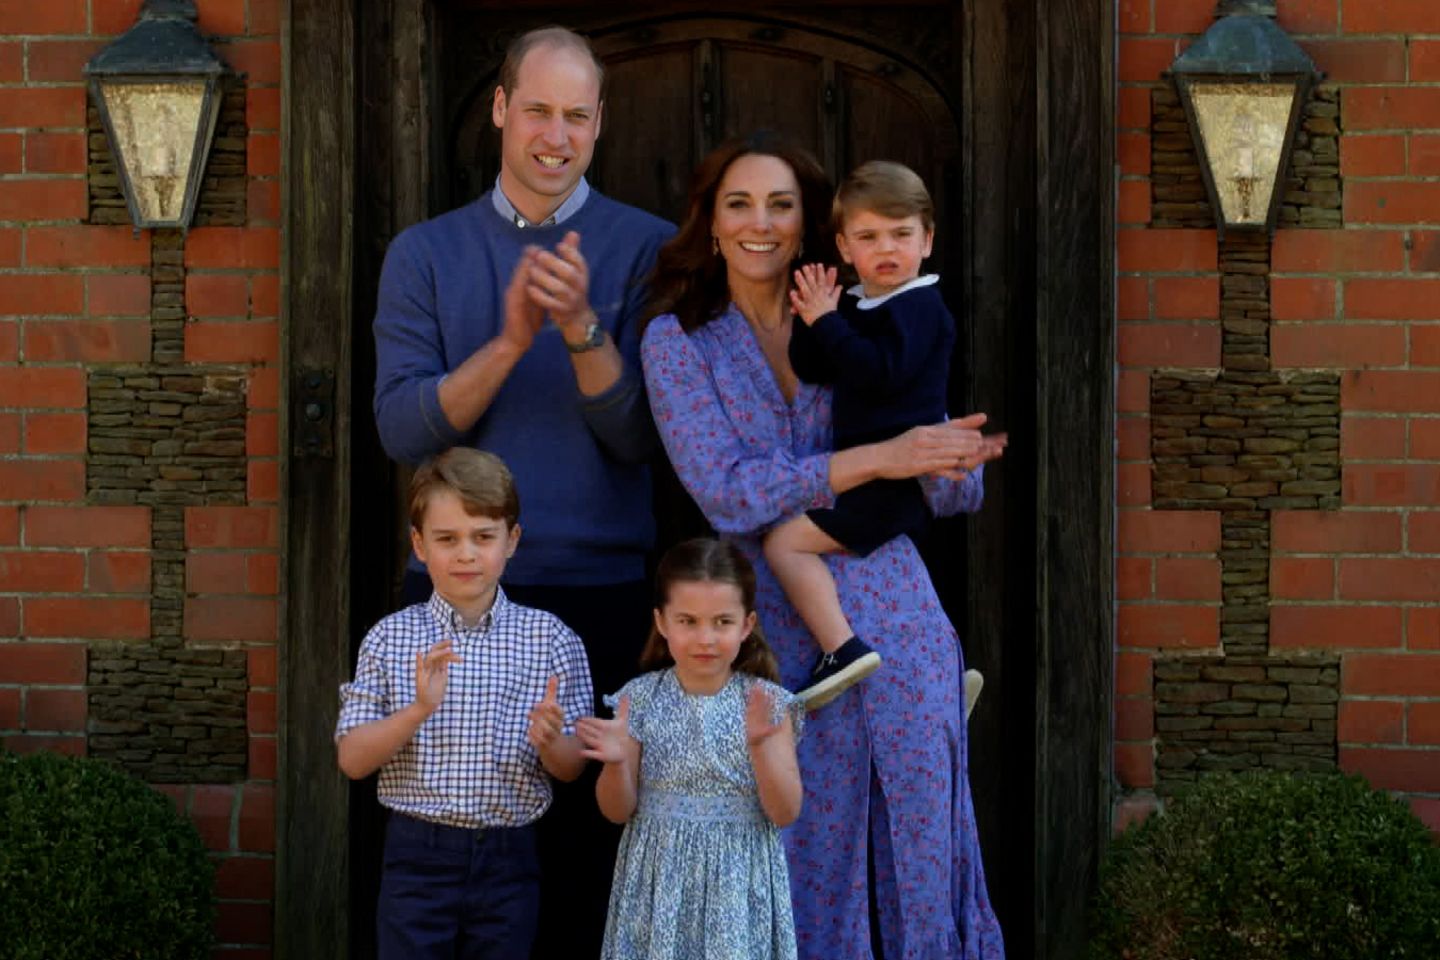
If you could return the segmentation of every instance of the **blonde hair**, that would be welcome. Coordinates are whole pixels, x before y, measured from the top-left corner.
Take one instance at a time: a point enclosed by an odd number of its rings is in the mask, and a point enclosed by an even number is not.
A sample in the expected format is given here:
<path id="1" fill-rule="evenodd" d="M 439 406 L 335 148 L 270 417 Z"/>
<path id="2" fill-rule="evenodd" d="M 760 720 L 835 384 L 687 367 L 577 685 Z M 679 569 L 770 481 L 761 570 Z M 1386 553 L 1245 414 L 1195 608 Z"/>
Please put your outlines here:
<path id="1" fill-rule="evenodd" d="M 718 583 L 734 585 L 739 591 L 746 616 L 755 612 L 755 575 L 752 565 L 732 543 L 711 538 L 696 538 L 678 544 L 667 551 L 657 567 L 654 606 L 660 611 L 668 604 L 671 587 L 678 583 Z M 731 669 L 774 682 L 779 680 L 778 665 L 764 638 L 758 620 L 750 633 L 742 642 Z M 653 624 L 638 665 L 643 670 L 661 669 L 675 664 L 666 641 Z"/>
<path id="2" fill-rule="evenodd" d="M 446 490 L 453 492 L 460 498 L 468 515 L 502 519 L 512 529 L 519 520 L 519 500 L 512 475 L 502 460 L 493 454 L 466 447 L 454 447 L 423 463 L 416 471 L 410 483 L 410 523 L 415 530 L 422 531 L 426 510 L 435 493 Z"/>
<path id="3" fill-rule="evenodd" d="M 895 220 L 918 215 L 926 231 L 934 229 L 933 202 L 923 180 L 909 167 L 894 161 L 877 160 L 864 163 L 850 173 L 837 190 L 832 209 L 835 230 L 842 233 L 846 216 L 859 211 L 869 211 Z"/>

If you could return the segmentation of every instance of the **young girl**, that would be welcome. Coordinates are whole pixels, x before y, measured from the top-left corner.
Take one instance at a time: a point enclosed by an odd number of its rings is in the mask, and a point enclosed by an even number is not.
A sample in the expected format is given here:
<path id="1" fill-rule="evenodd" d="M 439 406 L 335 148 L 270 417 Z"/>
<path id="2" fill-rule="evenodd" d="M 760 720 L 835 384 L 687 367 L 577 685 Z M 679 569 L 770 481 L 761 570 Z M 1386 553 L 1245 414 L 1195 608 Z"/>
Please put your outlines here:
<path id="1" fill-rule="evenodd" d="M 606 818 L 625 825 L 615 869 L 601 960 L 794 960 L 796 948 L 787 865 L 778 829 L 798 818 L 803 791 L 794 746 L 803 711 L 797 699 L 775 683 L 778 669 L 756 623 L 754 570 L 734 546 L 714 539 L 695 539 L 668 550 L 658 567 L 653 629 L 640 663 L 648 671 L 605 700 L 616 712 L 615 719 L 583 718 L 576 726 L 586 756 L 605 763 L 597 785 L 597 801 Z"/>

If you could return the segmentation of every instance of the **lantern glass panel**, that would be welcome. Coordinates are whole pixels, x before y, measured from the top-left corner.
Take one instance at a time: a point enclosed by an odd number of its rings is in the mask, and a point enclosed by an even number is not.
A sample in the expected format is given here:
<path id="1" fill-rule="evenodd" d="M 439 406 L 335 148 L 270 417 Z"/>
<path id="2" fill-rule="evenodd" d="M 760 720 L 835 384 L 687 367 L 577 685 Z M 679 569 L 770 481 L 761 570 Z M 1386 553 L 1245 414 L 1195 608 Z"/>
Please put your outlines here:
<path id="1" fill-rule="evenodd" d="M 207 80 L 174 80 L 144 83 L 128 82 L 101 82 L 100 87 L 112 125 L 118 163 L 125 167 L 141 222 L 180 222 L 183 213 L 187 187 L 202 119 Z"/>
<path id="2" fill-rule="evenodd" d="M 1296 89 L 1294 83 L 1271 83 L 1198 81 L 1191 84 L 1192 107 L 1203 139 L 1214 186 L 1226 226 L 1266 228 L 1274 190 L 1277 184 Z"/>

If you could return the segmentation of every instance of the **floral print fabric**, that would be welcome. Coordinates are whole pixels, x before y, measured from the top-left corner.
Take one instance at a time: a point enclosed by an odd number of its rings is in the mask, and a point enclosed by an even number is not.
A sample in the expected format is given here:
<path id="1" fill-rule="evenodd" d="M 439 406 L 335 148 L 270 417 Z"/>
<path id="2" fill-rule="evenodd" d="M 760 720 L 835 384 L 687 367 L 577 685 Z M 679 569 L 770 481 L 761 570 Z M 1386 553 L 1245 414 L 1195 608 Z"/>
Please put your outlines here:
<path id="1" fill-rule="evenodd" d="M 864 558 L 833 554 L 827 558 L 851 625 L 885 657 L 880 671 L 810 717 L 798 753 L 806 791 L 800 820 L 785 831 L 800 960 L 868 960 L 872 959 L 867 846 L 873 843 L 875 900 L 884 960 L 1001 960 L 1004 944 L 986 890 L 967 773 L 967 738 L 963 720 L 961 647 L 910 539 L 900 536 Z M 671 315 L 655 319 L 645 333 L 642 355 L 650 402 L 661 437 L 679 478 L 718 532 L 738 545 L 756 568 L 760 624 L 780 663 L 783 685 L 798 689 L 818 649 L 765 563 L 759 541 L 769 527 L 811 507 L 829 505 L 830 390 L 802 383 L 792 404 L 786 402 L 747 323 L 734 306 L 688 335 Z M 983 469 L 960 483 L 928 483 L 932 508 L 941 515 L 978 509 L 983 497 Z"/>

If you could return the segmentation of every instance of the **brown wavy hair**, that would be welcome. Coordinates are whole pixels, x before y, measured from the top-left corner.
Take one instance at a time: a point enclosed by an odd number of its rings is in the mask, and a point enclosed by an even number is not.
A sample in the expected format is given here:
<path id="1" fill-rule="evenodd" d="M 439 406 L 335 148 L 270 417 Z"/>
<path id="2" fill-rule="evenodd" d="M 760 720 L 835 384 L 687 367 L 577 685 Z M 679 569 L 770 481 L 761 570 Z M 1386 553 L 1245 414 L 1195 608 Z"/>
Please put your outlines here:
<path id="1" fill-rule="evenodd" d="M 760 131 L 745 137 L 728 140 L 708 153 L 692 176 L 686 215 L 677 232 L 660 250 L 651 283 L 651 298 L 645 315 L 649 318 L 673 312 L 686 332 L 694 331 L 720 314 L 730 301 L 725 261 L 713 252 L 711 231 L 718 187 L 730 166 L 744 155 L 774 156 L 789 165 L 800 189 L 802 209 L 804 262 L 837 263 L 831 213 L 833 189 L 821 165 L 809 151 L 770 131 Z"/>
<path id="2" fill-rule="evenodd" d="M 661 610 L 667 605 L 672 586 L 678 583 L 718 583 L 734 585 L 740 592 L 744 611 L 748 615 L 755 612 L 756 581 L 753 566 L 732 543 L 712 538 L 696 538 L 679 543 L 665 553 L 657 568 L 654 602 L 655 609 Z M 775 682 L 779 679 L 778 665 L 757 621 L 751 632 L 742 642 L 732 666 L 733 670 Z M 675 665 L 666 641 L 652 622 L 650 634 L 640 658 L 639 666 L 643 670 L 663 669 Z"/>

